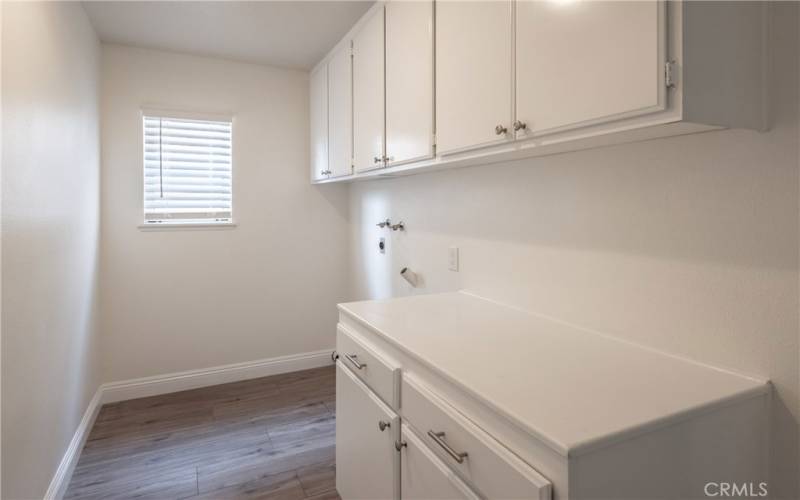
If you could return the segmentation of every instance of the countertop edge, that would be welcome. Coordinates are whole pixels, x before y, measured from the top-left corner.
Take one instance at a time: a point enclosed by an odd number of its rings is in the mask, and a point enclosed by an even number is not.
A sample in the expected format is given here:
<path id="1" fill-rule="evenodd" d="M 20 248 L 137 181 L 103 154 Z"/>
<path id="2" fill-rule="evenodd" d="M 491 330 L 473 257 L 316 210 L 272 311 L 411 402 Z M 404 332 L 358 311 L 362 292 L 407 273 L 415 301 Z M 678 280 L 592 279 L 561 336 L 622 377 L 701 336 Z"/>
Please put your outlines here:
<path id="1" fill-rule="evenodd" d="M 677 411 L 658 418 L 645 421 L 625 429 L 571 445 L 568 451 L 568 458 L 577 457 L 636 437 L 640 435 L 686 421 L 692 418 L 752 399 L 768 395 L 773 385 L 767 380 L 764 385 L 751 388 L 723 397 Z"/>

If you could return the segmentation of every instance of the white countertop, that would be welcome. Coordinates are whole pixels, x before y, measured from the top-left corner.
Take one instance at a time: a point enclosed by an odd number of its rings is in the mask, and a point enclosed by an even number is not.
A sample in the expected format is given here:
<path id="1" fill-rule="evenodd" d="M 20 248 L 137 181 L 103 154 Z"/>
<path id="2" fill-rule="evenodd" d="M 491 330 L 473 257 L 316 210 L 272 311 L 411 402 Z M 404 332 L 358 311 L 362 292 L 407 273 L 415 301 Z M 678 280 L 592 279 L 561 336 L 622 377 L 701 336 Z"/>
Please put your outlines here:
<path id="1" fill-rule="evenodd" d="M 661 425 L 736 399 L 753 397 L 770 391 L 768 382 L 697 363 L 506 306 L 463 292 L 355 302 L 338 305 L 342 312 L 375 331 L 391 343 L 499 412 L 563 455 L 576 454 L 607 441 L 653 426 Z"/>

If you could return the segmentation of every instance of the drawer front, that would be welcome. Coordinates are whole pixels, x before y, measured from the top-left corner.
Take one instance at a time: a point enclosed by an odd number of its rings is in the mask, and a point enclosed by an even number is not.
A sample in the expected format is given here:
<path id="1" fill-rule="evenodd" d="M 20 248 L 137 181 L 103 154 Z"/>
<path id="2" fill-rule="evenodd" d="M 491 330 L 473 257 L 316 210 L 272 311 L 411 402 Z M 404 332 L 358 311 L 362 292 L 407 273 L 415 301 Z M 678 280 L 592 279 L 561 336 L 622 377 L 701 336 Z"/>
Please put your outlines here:
<path id="1" fill-rule="evenodd" d="M 458 478 L 453 471 L 437 458 L 406 424 L 402 424 L 402 441 L 405 445 L 401 453 L 401 496 L 403 500 L 417 499 L 422 500 L 436 499 L 440 500 L 451 499 L 465 499 L 478 500 L 480 497 Z"/>
<path id="2" fill-rule="evenodd" d="M 337 328 L 337 351 L 343 364 L 350 368 L 352 372 L 392 408 L 396 410 L 400 403 L 399 395 L 400 389 L 400 364 L 368 347 L 359 336 L 340 324 Z"/>
<path id="3" fill-rule="evenodd" d="M 489 498 L 521 498 L 545 500 L 551 498 L 551 482 L 466 418 L 412 375 L 406 375 L 403 379 L 402 418 L 421 435 L 429 447 L 435 450 L 444 461 L 475 487 L 482 496 Z"/>

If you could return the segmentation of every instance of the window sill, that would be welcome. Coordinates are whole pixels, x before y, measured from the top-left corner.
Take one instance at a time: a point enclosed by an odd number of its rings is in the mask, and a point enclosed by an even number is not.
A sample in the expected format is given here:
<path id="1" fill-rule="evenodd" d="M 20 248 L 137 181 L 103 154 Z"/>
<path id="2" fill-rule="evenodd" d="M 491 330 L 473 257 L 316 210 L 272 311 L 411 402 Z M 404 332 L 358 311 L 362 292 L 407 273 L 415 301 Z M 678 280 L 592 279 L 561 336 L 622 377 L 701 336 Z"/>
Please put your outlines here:
<path id="1" fill-rule="evenodd" d="M 184 223 L 177 222 L 173 223 L 159 223 L 139 224 L 138 229 L 142 231 L 184 230 L 221 230 L 232 229 L 238 226 L 235 222 L 188 222 Z"/>

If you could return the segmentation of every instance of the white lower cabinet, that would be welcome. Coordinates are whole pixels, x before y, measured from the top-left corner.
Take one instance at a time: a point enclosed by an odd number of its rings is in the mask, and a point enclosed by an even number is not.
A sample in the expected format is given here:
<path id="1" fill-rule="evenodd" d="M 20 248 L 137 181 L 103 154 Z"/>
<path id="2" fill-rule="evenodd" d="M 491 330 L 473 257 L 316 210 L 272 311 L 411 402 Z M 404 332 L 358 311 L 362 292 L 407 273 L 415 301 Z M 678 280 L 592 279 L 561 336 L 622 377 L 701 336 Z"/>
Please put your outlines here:
<path id="1" fill-rule="evenodd" d="M 340 325 L 337 329 L 337 349 L 342 361 L 368 388 L 391 408 L 395 409 L 399 407 L 399 398 L 401 371 L 399 364 L 395 361 L 382 356 L 366 345 L 365 341 L 349 329 Z"/>
<path id="2" fill-rule="evenodd" d="M 481 498 L 462 481 L 411 431 L 408 425 L 402 424 L 401 467 L 401 490 L 403 499 L 417 499 L 421 500 L 440 499 L 476 499 Z"/>
<path id="3" fill-rule="evenodd" d="M 337 337 L 336 400 L 336 483 L 338 492 L 343 499 L 442 499 L 519 498 L 546 500 L 551 499 L 551 485 L 549 481 L 505 447 L 467 419 L 413 374 L 403 370 L 396 358 L 344 325 L 339 325 Z"/>
<path id="4" fill-rule="evenodd" d="M 705 484 L 714 478 L 756 485 L 764 481 L 768 470 L 770 387 L 766 381 L 741 376 L 621 342 L 611 337 L 577 329 L 462 292 L 340 304 L 337 343 L 337 489 L 343 498 L 455 499 L 462 498 L 554 500 L 621 500 L 703 498 Z M 391 425 L 380 432 L 379 421 Z"/>
<path id="5" fill-rule="evenodd" d="M 400 421 L 397 415 L 339 361 L 336 372 L 336 405 L 337 411 L 336 446 L 336 484 L 339 493 L 343 499 L 399 499 L 399 484 L 400 470 L 399 456 L 394 444 L 399 438 Z"/>
<path id="6" fill-rule="evenodd" d="M 409 424 L 419 431 L 424 442 L 441 456 L 444 462 L 472 485 L 484 498 L 520 498 L 540 500 L 551 499 L 551 485 L 549 481 L 492 437 L 462 415 L 442 397 L 411 374 L 403 378 L 402 388 L 403 402 L 402 414 L 404 425 Z"/>

